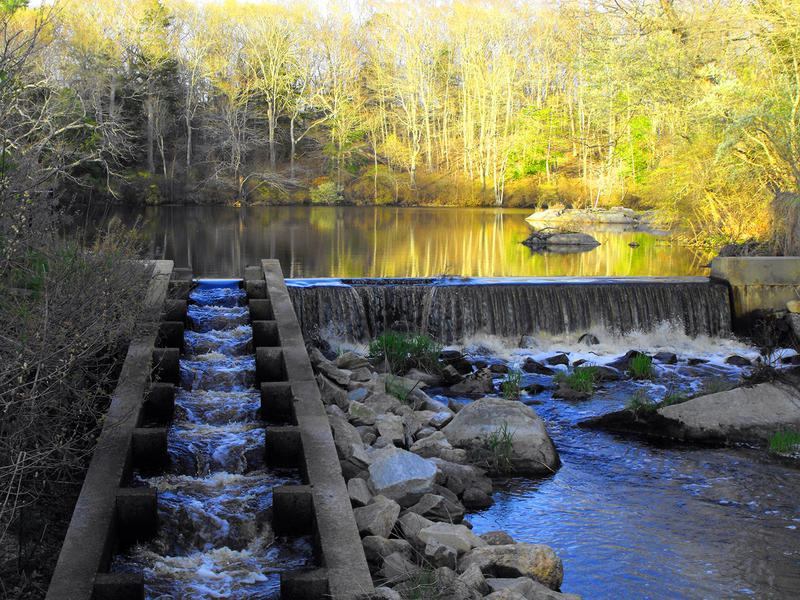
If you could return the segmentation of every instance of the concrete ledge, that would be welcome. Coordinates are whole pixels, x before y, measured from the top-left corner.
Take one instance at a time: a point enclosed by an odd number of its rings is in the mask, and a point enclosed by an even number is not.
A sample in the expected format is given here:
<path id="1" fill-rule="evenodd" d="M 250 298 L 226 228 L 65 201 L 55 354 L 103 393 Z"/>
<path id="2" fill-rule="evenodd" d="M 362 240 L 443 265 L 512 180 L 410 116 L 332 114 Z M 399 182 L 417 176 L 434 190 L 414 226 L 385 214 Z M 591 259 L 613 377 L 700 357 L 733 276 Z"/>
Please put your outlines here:
<path id="1" fill-rule="evenodd" d="M 351 599 L 374 590 L 372 582 L 333 440 L 329 423 L 305 347 L 305 343 L 277 260 L 263 260 L 262 265 L 267 293 L 278 329 L 285 374 L 291 386 L 291 399 L 302 448 L 301 470 L 307 482 L 313 510 L 314 536 L 317 541 L 320 559 L 327 575 L 328 588 L 326 592 L 319 592 L 316 588 L 326 578 L 316 574 L 313 584 L 304 578 L 313 576 L 300 574 L 294 575 L 287 573 L 282 576 L 282 598 L 328 597 L 337 600 Z M 273 493 L 273 508 L 276 527 L 289 512 L 303 512 L 307 503 L 302 492 L 277 488 Z M 307 581 L 309 589 L 314 589 L 314 596 L 300 596 L 303 581 Z"/>
<path id="2" fill-rule="evenodd" d="M 288 423 L 296 424 L 293 406 L 293 396 L 291 386 L 288 382 L 265 382 L 261 384 L 261 405 L 260 412 L 262 420 L 271 423 Z"/>
<path id="3" fill-rule="evenodd" d="M 329 579 L 329 575 L 326 569 L 322 568 L 281 572 L 280 582 L 281 588 L 281 598 L 288 600 L 317 600 L 330 597 Z"/>
<path id="4" fill-rule="evenodd" d="M 717 257 L 712 260 L 710 275 L 712 279 L 727 282 L 730 288 L 733 319 L 737 322 L 749 319 L 753 314 L 785 310 L 787 301 L 800 299 L 800 257 Z"/>
<path id="5" fill-rule="evenodd" d="M 283 535 L 301 535 L 313 533 L 314 510 L 311 486 L 307 485 L 286 485 L 284 486 L 276 486 L 273 490 L 273 526 L 276 534 Z"/>
<path id="6" fill-rule="evenodd" d="M 143 574 L 121 573 L 101 573 L 95 578 L 93 600 L 144 600 L 145 597 L 144 590 Z"/>
<path id="7" fill-rule="evenodd" d="M 102 594 L 109 581 L 97 575 L 108 569 L 111 552 L 120 540 L 117 535 L 136 521 L 134 517 L 136 502 L 129 497 L 118 498 L 131 460 L 134 430 L 141 421 L 145 393 L 150 379 L 153 347 L 173 268 L 173 261 L 153 261 L 153 274 L 145 297 L 146 315 L 129 347 L 109 409 L 78 498 L 46 596 L 46 600 L 91 600 L 95 590 L 95 581 L 99 584 L 98 591 Z M 157 516 L 152 512 L 147 527 L 151 528 Z M 136 492 L 132 494 L 152 494 L 152 492 Z"/>

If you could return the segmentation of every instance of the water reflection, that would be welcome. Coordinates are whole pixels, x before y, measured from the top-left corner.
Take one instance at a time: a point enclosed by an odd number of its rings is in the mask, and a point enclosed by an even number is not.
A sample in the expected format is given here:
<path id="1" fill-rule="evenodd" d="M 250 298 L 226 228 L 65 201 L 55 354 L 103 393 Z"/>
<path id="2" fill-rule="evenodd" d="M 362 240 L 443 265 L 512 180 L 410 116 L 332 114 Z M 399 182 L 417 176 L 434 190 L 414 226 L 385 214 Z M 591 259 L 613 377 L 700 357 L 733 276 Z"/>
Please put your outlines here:
<path id="1" fill-rule="evenodd" d="M 421 277 L 445 274 L 468 276 L 660 276 L 703 275 L 703 258 L 654 235 L 634 232 L 593 232 L 602 245 L 591 251 L 577 254 L 533 253 L 520 243 L 531 230 L 524 220 L 532 210 L 528 209 L 355 207 L 288 207 L 149 207 L 145 208 L 107 207 L 93 209 L 86 221 L 101 226 L 114 216 L 130 226 L 143 216 L 142 230 L 150 258 L 174 259 L 177 267 L 192 267 L 196 277 L 240 276 L 244 266 L 265 258 L 279 258 L 286 277 Z M 639 247 L 628 246 L 635 241 Z"/>

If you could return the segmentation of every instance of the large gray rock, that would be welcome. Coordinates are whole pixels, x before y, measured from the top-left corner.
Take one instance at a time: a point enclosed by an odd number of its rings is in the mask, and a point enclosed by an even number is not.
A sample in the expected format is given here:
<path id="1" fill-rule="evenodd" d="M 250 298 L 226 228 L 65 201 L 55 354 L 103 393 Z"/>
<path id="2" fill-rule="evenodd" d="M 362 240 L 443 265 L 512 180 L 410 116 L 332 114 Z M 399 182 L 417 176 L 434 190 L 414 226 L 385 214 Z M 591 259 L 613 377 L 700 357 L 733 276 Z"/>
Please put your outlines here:
<path id="1" fill-rule="evenodd" d="M 495 398 L 483 398 L 469 404 L 455 416 L 452 422 L 441 430 L 453 446 L 465 449 L 472 460 L 476 462 L 484 462 L 490 467 L 496 467 L 494 454 L 487 446 L 488 440 L 505 426 L 512 432 L 509 460 L 511 470 L 518 473 L 539 474 L 553 474 L 560 466 L 560 460 L 543 422 L 531 408 L 519 402 Z"/>
<path id="2" fill-rule="evenodd" d="M 360 478 L 353 478 L 348 481 L 347 486 L 348 493 L 352 506 L 356 508 L 369 504 L 373 496 L 366 481 Z"/>
<path id="3" fill-rule="evenodd" d="M 363 368 L 370 368 L 371 366 L 367 359 L 349 350 L 332 361 L 331 360 L 333 366 L 337 368 L 353 371 Z"/>
<path id="4" fill-rule="evenodd" d="M 459 562 L 459 570 L 463 572 L 473 565 L 477 566 L 485 576 L 498 577 L 529 577 L 545 585 L 551 589 L 556 590 L 560 588 L 563 578 L 563 566 L 561 560 L 550 547 L 543 545 L 523 543 L 518 544 L 479 547 L 472 550 L 463 556 Z"/>
<path id="5" fill-rule="evenodd" d="M 317 377 L 317 382 L 320 392 L 322 401 L 326 405 L 335 405 L 344 410 L 348 409 L 350 401 L 347 392 L 338 386 L 320 373 Z"/>
<path id="6" fill-rule="evenodd" d="M 443 522 L 439 522 L 424 528 L 420 530 L 418 537 L 426 544 L 435 539 L 435 540 L 454 549 L 459 553 L 469 552 L 472 548 L 485 546 L 488 544 L 464 525 Z"/>
<path id="7" fill-rule="evenodd" d="M 763 383 L 749 388 L 741 387 L 692 399 L 686 402 L 657 409 L 660 415 L 679 424 L 685 438 L 698 440 L 709 439 L 724 439 L 734 441 L 749 441 L 768 440 L 777 430 L 800 429 L 800 391 L 788 385 L 779 383 Z"/>
<path id="8" fill-rule="evenodd" d="M 409 560 L 412 560 L 414 553 L 413 547 L 408 541 L 401 539 L 390 539 L 379 536 L 366 536 L 362 540 L 365 556 L 368 562 L 375 564 L 381 564 L 386 557 L 394 553 L 399 553 Z"/>
<path id="9" fill-rule="evenodd" d="M 491 591 L 480 569 L 475 565 L 471 565 L 471 566 L 460 575 L 459 575 L 458 579 L 464 583 L 470 588 L 475 590 L 482 595 L 490 593 Z"/>
<path id="10" fill-rule="evenodd" d="M 460 382 L 450 387 L 451 392 L 471 396 L 485 394 L 494 392 L 494 385 L 492 373 L 488 369 L 484 368 L 473 373 L 467 376 Z"/>
<path id="11" fill-rule="evenodd" d="M 458 523 L 463 519 L 465 513 L 465 509 L 458 501 L 454 501 L 438 494 L 425 494 L 418 502 L 409 508 L 409 511 L 416 513 L 430 520 Z"/>
<path id="12" fill-rule="evenodd" d="M 487 597 L 496 600 L 503 598 L 508 598 L 510 594 L 519 594 L 527 600 L 581 600 L 580 596 L 573 594 L 563 594 L 550 589 L 542 584 L 527 577 L 520 577 L 516 578 L 490 578 L 486 579 L 487 586 L 491 589 L 493 593 Z"/>
<path id="13" fill-rule="evenodd" d="M 376 417 L 375 422 L 378 432 L 379 437 L 383 437 L 389 440 L 396 446 L 405 445 L 405 431 L 402 417 L 394 414 L 381 414 Z"/>
<path id="14" fill-rule="evenodd" d="M 416 513 L 411 512 L 407 512 L 400 517 L 397 522 L 398 527 L 403 537 L 416 547 L 424 546 L 419 536 L 419 532 L 423 529 L 434 524 L 434 522 Z"/>
<path id="15" fill-rule="evenodd" d="M 348 421 L 355 426 L 375 425 L 377 417 L 376 412 L 370 407 L 356 401 L 351 401 L 348 410 Z"/>
<path id="16" fill-rule="evenodd" d="M 452 446 L 441 431 L 437 431 L 429 436 L 417 441 L 410 447 L 410 451 L 425 458 L 440 458 L 451 462 L 460 463 L 466 462 L 467 458 L 467 452 L 463 449 L 457 449 Z"/>
<path id="17" fill-rule="evenodd" d="M 425 494 L 432 491 L 437 471 L 435 463 L 404 450 L 394 448 L 382 451 L 374 458 L 369 466 L 370 480 L 377 493 L 397 501 L 403 506 L 409 507 Z"/>
<path id="18" fill-rule="evenodd" d="M 382 496 L 376 496 L 371 503 L 363 507 L 356 508 L 353 512 L 360 535 L 365 536 L 378 536 L 387 538 L 391 532 L 400 513 L 400 506 L 395 502 Z"/>
<path id="19" fill-rule="evenodd" d="M 384 558 L 383 567 L 381 573 L 384 579 L 393 584 L 408 580 L 414 578 L 421 569 L 409 560 L 400 552 L 396 552 Z"/>

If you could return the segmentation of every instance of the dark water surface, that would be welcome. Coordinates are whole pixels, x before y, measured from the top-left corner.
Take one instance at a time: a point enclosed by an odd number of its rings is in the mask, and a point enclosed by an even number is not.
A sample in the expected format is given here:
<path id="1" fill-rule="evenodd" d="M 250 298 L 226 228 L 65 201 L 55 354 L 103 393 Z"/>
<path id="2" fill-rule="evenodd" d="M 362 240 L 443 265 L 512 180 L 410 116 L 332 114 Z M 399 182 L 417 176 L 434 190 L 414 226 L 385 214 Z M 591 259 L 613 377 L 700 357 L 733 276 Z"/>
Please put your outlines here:
<path id="1" fill-rule="evenodd" d="M 96 206 L 80 220 L 91 227 L 103 225 L 114 217 L 131 226 L 139 217 L 149 258 L 173 259 L 178 267 L 193 267 L 195 277 L 240 277 L 244 266 L 265 258 L 279 258 L 285 277 L 425 277 L 445 274 L 469 277 L 488 276 L 679 276 L 708 274 L 700 265 L 707 261 L 661 237 L 641 232 L 590 232 L 602 243 L 598 248 L 576 254 L 534 253 L 520 243 L 531 231 L 524 219 L 532 209 L 353 207 L 303 206 L 273 207 L 146 207 Z"/>

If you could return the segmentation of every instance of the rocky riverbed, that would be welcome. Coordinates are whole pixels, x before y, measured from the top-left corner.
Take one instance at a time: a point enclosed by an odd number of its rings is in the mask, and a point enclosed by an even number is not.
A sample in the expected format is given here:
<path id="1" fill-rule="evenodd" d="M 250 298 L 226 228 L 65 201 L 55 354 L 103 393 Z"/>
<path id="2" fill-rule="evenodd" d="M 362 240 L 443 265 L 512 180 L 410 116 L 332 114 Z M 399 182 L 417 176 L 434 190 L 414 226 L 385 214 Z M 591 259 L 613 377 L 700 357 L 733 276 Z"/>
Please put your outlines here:
<path id="1" fill-rule="evenodd" d="M 530 409 L 548 396 L 578 407 L 587 394 L 570 394 L 559 373 L 565 374 L 593 362 L 599 371 L 595 392 L 604 395 L 603 388 L 657 390 L 668 380 L 682 379 L 689 384 L 720 374 L 733 382 L 758 356 L 732 344 L 735 353 L 709 360 L 709 353 L 700 352 L 695 356 L 661 350 L 648 355 L 654 367 L 652 380 L 632 380 L 630 365 L 638 349 L 614 356 L 601 356 L 608 349 L 591 334 L 574 343 L 577 351 L 505 354 L 478 347 L 466 357 L 457 350 L 444 351 L 440 376 L 412 371 L 402 377 L 385 373 L 357 353 L 347 352 L 330 361 L 316 350 L 312 355 L 363 541 L 380 599 L 414 597 L 421 587 L 436 588 L 441 598 L 549 598 L 574 597 L 559 591 L 565 569 L 555 551 L 529 534 L 515 541 L 508 533 L 488 530 L 482 522 L 480 537 L 473 534 L 465 514 L 493 514 L 492 498 L 497 482 L 522 473 L 529 480 L 552 477 L 561 463 L 544 422 Z M 517 370 L 522 371 L 523 401 L 498 398 L 502 381 Z M 504 428 L 511 434 L 505 447 L 502 443 Z"/>

